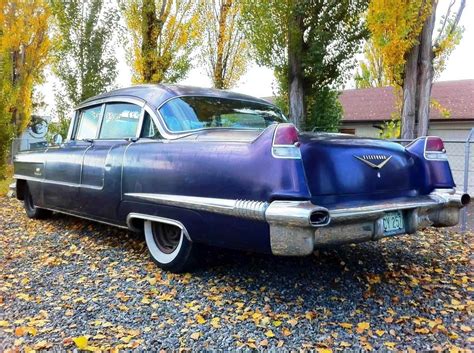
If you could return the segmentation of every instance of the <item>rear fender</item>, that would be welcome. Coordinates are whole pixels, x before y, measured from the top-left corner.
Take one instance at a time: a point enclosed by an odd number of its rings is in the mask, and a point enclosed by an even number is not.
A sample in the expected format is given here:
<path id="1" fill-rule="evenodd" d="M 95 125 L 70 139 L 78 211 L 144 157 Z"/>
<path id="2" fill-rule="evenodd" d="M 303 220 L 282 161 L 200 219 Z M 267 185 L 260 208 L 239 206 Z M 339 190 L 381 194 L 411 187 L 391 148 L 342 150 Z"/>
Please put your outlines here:
<path id="1" fill-rule="evenodd" d="M 425 151 L 426 137 L 421 137 L 406 146 L 406 151 L 417 158 L 424 171 L 425 180 L 425 184 L 427 188 L 426 192 L 430 192 L 434 189 L 439 188 L 451 188 L 455 187 L 455 183 L 452 174 L 448 160 L 429 160 L 425 158 Z"/>

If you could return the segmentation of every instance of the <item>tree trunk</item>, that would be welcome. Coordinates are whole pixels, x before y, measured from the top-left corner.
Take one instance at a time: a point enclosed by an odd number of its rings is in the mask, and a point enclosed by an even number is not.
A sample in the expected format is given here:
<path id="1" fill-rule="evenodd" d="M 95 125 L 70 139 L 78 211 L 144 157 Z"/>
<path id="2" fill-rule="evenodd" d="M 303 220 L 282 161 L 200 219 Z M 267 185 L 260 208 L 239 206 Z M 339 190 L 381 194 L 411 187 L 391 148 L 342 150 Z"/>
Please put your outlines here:
<path id="1" fill-rule="evenodd" d="M 289 17 L 288 58 L 289 107 L 289 114 L 292 121 L 298 129 L 302 129 L 304 127 L 305 119 L 305 107 L 302 62 L 301 63 L 303 44 L 303 18 L 301 14 L 297 13 L 298 9 L 294 11 Z"/>
<path id="2" fill-rule="evenodd" d="M 417 67 L 419 52 L 419 45 L 415 45 L 408 54 L 405 66 L 403 86 L 403 99 L 401 117 L 401 139 L 411 139 L 415 138 L 416 101 L 417 79 Z"/>
<path id="3" fill-rule="evenodd" d="M 144 0 L 142 6 L 142 34 L 141 57 L 143 62 L 142 67 L 142 79 L 144 83 L 149 83 L 153 82 L 156 71 L 156 66 L 155 59 L 157 48 L 157 21 L 155 0 Z M 166 0 L 162 2 L 165 4 Z"/>
<path id="4" fill-rule="evenodd" d="M 417 137 L 422 136 L 426 136 L 428 133 L 432 84 L 434 72 L 433 65 L 433 58 L 434 58 L 432 42 L 432 38 L 435 22 L 436 9 L 437 5 L 437 0 L 432 0 L 432 6 L 431 13 L 427 18 L 423 26 L 420 42 L 420 49 L 418 67 L 418 76 L 417 99 L 418 106 L 417 113 L 417 119 L 418 123 L 417 132 Z"/>
<path id="5" fill-rule="evenodd" d="M 214 84 L 215 88 L 221 89 L 228 88 L 225 87 L 224 56 L 224 47 L 226 43 L 226 31 L 227 19 L 228 13 L 232 5 L 232 0 L 225 0 L 221 5 L 219 11 L 218 35 L 217 42 L 217 51 L 216 64 L 214 68 Z"/>

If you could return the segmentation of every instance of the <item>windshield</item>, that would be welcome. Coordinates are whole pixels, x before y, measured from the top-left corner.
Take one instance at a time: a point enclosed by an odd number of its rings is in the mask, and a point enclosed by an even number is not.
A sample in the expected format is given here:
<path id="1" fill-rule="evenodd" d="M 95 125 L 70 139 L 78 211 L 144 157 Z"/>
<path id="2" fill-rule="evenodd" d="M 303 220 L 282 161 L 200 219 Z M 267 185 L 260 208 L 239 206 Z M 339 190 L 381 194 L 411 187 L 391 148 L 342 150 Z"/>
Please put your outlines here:
<path id="1" fill-rule="evenodd" d="M 173 132 L 184 132 L 192 130 L 207 128 L 263 129 L 274 123 L 286 122 L 285 118 L 278 109 L 270 105 L 254 102 L 223 98 L 209 97 L 190 97 L 184 97 L 174 98 L 163 105 L 159 110 L 169 130 Z"/>

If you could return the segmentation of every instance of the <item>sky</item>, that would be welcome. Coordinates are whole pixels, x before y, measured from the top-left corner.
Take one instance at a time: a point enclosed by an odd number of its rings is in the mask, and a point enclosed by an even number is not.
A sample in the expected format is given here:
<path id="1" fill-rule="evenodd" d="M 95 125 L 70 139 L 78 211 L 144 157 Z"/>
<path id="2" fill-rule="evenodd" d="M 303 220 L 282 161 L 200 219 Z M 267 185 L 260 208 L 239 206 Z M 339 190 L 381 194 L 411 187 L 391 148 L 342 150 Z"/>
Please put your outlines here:
<path id="1" fill-rule="evenodd" d="M 461 20 L 461 24 L 465 30 L 462 40 L 452 53 L 448 60 L 446 68 L 436 80 L 441 81 L 469 79 L 474 79 L 474 0 L 466 1 L 466 5 Z M 273 95 L 276 83 L 273 72 L 270 68 L 260 67 L 254 63 L 251 63 L 246 73 L 232 90 L 234 91 L 259 97 L 265 97 Z M 131 85 L 131 71 L 126 62 L 125 57 L 125 51 L 121 46 L 117 50 L 119 72 L 116 83 L 117 87 L 125 87 Z M 211 81 L 206 75 L 204 68 L 198 67 L 198 63 L 193 63 L 196 67 L 190 71 L 187 78 L 177 83 L 188 85 L 207 87 L 211 87 Z M 51 75 L 47 75 L 47 81 L 40 87 L 39 91 L 44 95 L 47 106 L 40 114 L 50 115 L 54 106 L 54 101 L 53 88 L 55 84 L 55 79 Z M 448 5 L 451 0 L 439 0 L 437 19 L 438 23 L 440 14 L 445 12 Z M 347 83 L 345 88 L 353 88 L 354 83 L 351 81 Z"/>

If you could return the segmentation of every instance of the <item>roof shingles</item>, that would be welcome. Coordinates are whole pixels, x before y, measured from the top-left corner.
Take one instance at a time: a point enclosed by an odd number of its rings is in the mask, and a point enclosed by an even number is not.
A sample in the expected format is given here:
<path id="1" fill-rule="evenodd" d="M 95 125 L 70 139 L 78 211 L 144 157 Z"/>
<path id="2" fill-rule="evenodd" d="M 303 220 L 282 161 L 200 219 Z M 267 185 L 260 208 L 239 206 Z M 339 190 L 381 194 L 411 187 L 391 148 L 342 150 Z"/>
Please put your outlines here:
<path id="1" fill-rule="evenodd" d="M 383 121 L 391 119 L 391 115 L 396 109 L 395 99 L 392 87 L 382 87 L 380 88 L 352 89 L 343 91 L 340 97 L 340 101 L 344 109 L 343 121 Z M 474 80 L 461 80 L 459 81 L 447 81 L 434 83 L 432 89 L 432 97 L 440 103 L 442 107 L 450 112 L 450 118 L 446 118 L 436 109 L 430 108 L 430 120 L 456 119 L 457 120 L 474 120 Z"/>

